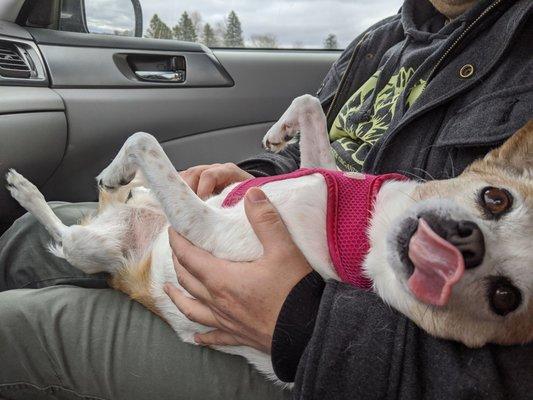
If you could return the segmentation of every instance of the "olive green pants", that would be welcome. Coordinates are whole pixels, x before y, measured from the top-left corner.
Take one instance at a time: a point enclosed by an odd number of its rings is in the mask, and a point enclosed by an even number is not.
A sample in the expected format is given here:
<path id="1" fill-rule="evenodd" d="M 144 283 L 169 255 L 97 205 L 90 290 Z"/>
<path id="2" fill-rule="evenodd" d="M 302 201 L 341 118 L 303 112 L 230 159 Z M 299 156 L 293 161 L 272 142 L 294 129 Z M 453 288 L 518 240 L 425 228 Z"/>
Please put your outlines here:
<path id="1" fill-rule="evenodd" d="M 146 309 L 123 294 L 107 287 L 104 274 L 87 275 L 47 252 L 46 247 L 51 238 L 32 216 L 27 214 L 18 220 L 0 239 L 0 399 L 125 399 L 129 400 L 202 399 L 287 399 L 291 395 L 268 382 L 245 362 L 242 358 L 183 343 L 169 326 Z M 65 224 L 74 224 L 84 214 L 94 211 L 94 204 L 56 204 L 52 206 Z"/>

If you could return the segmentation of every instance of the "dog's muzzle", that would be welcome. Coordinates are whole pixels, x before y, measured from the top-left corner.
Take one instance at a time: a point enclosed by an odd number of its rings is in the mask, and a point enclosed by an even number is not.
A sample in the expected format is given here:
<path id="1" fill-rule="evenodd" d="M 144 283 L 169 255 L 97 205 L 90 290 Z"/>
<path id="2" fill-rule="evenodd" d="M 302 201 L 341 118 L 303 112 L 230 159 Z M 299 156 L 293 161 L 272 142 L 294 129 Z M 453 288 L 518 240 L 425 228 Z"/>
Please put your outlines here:
<path id="1" fill-rule="evenodd" d="M 418 215 L 418 219 L 410 219 L 406 227 L 408 229 L 409 239 L 403 236 L 404 249 L 403 254 L 404 261 L 411 269 L 407 284 L 414 296 L 424 303 L 439 306 L 447 305 L 453 286 L 461 279 L 466 269 L 474 268 L 482 264 L 485 252 L 485 247 L 483 235 L 480 229 L 473 221 L 457 221 L 429 212 L 425 212 Z"/>

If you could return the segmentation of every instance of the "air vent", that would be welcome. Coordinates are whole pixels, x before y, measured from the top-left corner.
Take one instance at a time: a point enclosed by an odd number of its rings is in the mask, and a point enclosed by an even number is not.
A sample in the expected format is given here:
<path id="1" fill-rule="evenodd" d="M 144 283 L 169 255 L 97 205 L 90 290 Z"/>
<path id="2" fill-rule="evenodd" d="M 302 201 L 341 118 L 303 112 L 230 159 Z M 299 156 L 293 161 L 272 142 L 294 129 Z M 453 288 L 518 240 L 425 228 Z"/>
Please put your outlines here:
<path id="1" fill-rule="evenodd" d="M 43 60 L 37 47 L 34 42 L 20 39 L 15 39 L 3 36 L 0 36 L 0 87 L 4 85 L 31 86 L 48 86 L 48 81 Z"/>
<path id="2" fill-rule="evenodd" d="M 32 70 L 30 62 L 24 50 L 13 43 L 4 42 L 0 42 L 0 76 L 8 78 L 28 79 L 32 77 Z"/>

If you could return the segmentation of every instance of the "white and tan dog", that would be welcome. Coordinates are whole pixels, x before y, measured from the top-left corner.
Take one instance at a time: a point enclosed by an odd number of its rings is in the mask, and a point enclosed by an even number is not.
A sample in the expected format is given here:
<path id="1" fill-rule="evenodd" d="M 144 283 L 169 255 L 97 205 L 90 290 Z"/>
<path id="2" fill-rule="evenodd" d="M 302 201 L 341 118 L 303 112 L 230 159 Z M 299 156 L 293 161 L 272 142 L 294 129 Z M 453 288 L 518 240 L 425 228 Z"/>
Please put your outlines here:
<path id="1" fill-rule="evenodd" d="M 527 343 L 533 338 L 533 124 L 531 121 L 503 145 L 472 165 L 457 178 L 423 183 L 411 181 L 385 183 L 377 196 L 368 234 L 371 247 L 364 264 L 366 274 L 372 279 L 374 290 L 388 303 L 432 335 L 460 341 L 474 347 L 490 343 L 508 344 Z M 186 319 L 162 290 L 167 281 L 179 286 L 173 266 L 167 231 L 169 224 L 194 244 L 221 258 L 236 261 L 250 261 L 260 257 L 263 250 L 245 215 L 242 202 L 230 208 L 220 207 L 231 187 L 204 202 L 183 181 L 155 138 L 145 133 L 136 133 L 128 139 L 114 160 L 97 178 L 101 188 L 98 213 L 80 225 L 65 226 L 54 214 L 37 188 L 18 173 L 11 171 L 7 174 L 8 187 L 13 197 L 42 223 L 53 238 L 52 252 L 86 273 L 109 272 L 111 286 L 126 293 L 166 320 L 184 341 L 193 343 L 193 334 L 210 329 Z M 339 279 L 329 256 L 326 234 L 326 185 L 319 173 L 287 181 L 274 182 L 263 186 L 263 190 L 279 211 L 295 242 L 314 269 L 327 279 Z M 325 117 L 318 100 L 310 96 L 303 96 L 294 100 L 282 117 L 265 136 L 264 146 L 279 151 L 296 133 L 300 131 L 301 167 L 336 168 L 329 149 Z M 249 347 L 219 347 L 221 351 L 242 355 L 268 377 L 275 379 L 269 356 Z M 450 263 L 465 266 L 450 284 L 445 303 L 437 306 L 431 300 L 451 278 L 446 276 Z"/>

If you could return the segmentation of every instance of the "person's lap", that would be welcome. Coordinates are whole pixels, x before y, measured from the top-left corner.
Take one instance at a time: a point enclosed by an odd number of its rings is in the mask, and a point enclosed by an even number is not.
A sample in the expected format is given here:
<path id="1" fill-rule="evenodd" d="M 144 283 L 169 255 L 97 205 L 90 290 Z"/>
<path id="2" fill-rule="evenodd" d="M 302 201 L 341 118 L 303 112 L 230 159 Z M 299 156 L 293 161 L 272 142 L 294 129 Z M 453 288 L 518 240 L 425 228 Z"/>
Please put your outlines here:
<path id="1" fill-rule="evenodd" d="M 46 252 L 45 247 L 50 238 L 31 216 L 27 215 L 17 221 L 0 239 L 0 349 L 0 398 L 15 399 L 68 399 L 91 398 L 116 399 L 277 399 L 289 398 L 289 392 L 282 391 L 257 373 L 242 358 L 183 343 L 167 324 L 146 309 L 123 294 L 105 287 L 105 275 L 89 276 L 75 269 L 67 263 Z M 92 212 L 94 204 L 70 205 L 55 205 L 55 211 L 67 224 L 74 223 L 85 213 Z"/>

